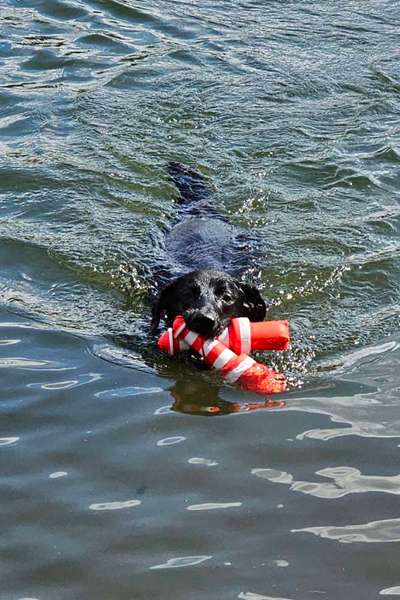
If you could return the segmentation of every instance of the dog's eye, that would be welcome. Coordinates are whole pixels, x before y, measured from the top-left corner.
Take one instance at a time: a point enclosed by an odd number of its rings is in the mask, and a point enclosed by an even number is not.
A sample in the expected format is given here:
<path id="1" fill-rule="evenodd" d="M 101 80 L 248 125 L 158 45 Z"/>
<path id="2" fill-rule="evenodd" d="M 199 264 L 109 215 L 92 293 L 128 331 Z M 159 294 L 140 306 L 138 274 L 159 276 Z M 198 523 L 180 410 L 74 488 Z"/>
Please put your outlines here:
<path id="1" fill-rule="evenodd" d="M 191 295 L 195 297 L 199 296 L 200 292 L 200 287 L 195 284 L 190 287 L 190 291 Z"/>

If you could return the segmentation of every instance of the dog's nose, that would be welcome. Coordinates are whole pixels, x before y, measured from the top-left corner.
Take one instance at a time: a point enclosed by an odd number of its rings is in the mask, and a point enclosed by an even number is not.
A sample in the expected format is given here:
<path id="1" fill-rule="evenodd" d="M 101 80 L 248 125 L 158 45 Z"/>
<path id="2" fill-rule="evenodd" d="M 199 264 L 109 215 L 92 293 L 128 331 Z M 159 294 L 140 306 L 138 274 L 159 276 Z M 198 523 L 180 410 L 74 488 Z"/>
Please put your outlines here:
<path id="1" fill-rule="evenodd" d="M 188 314 L 187 313 L 183 315 L 186 323 L 189 328 L 195 332 L 201 335 L 210 335 L 212 332 L 215 325 L 215 319 L 211 315 L 203 313 L 199 311 L 195 311 Z"/>

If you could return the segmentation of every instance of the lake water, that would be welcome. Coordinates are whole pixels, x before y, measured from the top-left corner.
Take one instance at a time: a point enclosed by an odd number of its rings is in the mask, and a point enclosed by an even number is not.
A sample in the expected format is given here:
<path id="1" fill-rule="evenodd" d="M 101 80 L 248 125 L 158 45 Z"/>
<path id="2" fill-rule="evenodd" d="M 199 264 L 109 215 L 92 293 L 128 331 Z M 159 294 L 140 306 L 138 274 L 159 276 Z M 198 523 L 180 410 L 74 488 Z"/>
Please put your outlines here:
<path id="1" fill-rule="evenodd" d="M 3 0 L 0 10 L 0 424 L 1 497 L 0 600 L 159 600 L 367 599 L 400 594 L 400 285 L 399 193 L 400 187 L 400 120 L 399 3 L 387 0 L 341 2 L 188 0 Z M 152 265 L 166 259 L 162 242 L 173 217 L 176 192 L 164 169 L 169 160 L 178 160 L 201 171 L 211 182 L 213 208 L 260 239 L 262 257 L 251 275 L 273 305 L 269 317 L 290 319 L 293 348 L 281 356 L 260 357 L 287 372 L 291 385 L 280 406 L 223 384 L 216 376 L 160 355 L 147 333 Z"/>

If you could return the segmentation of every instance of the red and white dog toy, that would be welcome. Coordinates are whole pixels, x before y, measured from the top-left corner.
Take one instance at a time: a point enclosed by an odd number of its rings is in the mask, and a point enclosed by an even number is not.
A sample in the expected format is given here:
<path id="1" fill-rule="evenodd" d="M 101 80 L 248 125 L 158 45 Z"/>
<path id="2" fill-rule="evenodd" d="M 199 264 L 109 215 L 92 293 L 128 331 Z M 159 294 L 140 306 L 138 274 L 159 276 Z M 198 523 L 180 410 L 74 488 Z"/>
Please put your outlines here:
<path id="1" fill-rule="evenodd" d="M 288 321 L 284 320 L 257 322 L 252 322 L 246 317 L 233 318 L 229 325 L 217 339 L 230 349 L 237 354 L 248 353 L 255 350 L 269 350 L 282 351 L 288 349 L 290 341 L 289 326 Z M 168 328 L 168 330 L 161 335 L 158 342 L 159 348 L 171 355 L 190 348 L 190 341 L 179 335 L 175 335 L 173 328 Z"/>
<path id="2" fill-rule="evenodd" d="M 242 350 L 261 349 L 287 349 L 289 342 L 288 324 L 284 321 L 278 322 L 282 324 L 277 328 L 280 333 L 276 338 L 278 347 L 271 348 L 271 339 L 266 348 L 261 342 L 262 336 L 255 335 L 268 323 L 251 323 L 248 331 L 251 335 L 243 335 L 239 325 L 229 326 L 228 331 L 229 342 L 240 351 L 239 355 L 226 346 L 220 339 L 206 339 L 188 328 L 182 316 L 177 316 L 172 327 L 159 338 L 158 346 L 171 354 L 178 350 L 191 348 L 203 357 L 206 364 L 218 370 L 224 379 L 230 383 L 239 383 L 243 389 L 264 394 L 278 393 L 285 391 L 287 383 L 283 374 L 279 373 L 252 359 Z M 239 321 L 242 319 L 235 319 L 231 321 Z M 221 335 L 226 337 L 226 332 Z M 257 326 L 261 327 L 258 331 Z"/>

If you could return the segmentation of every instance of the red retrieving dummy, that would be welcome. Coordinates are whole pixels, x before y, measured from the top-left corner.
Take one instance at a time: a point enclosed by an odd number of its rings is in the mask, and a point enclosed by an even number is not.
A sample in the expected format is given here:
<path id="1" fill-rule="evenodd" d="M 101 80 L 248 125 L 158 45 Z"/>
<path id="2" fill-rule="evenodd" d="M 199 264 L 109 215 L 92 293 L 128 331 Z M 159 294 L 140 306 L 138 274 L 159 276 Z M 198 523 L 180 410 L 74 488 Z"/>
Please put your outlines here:
<path id="1" fill-rule="evenodd" d="M 186 325 L 182 316 L 177 316 L 172 327 L 160 337 L 158 344 L 161 349 L 172 354 L 177 351 L 190 347 L 202 356 L 206 364 L 220 371 L 223 378 L 230 383 L 239 383 L 243 389 L 263 394 L 279 393 L 285 391 L 287 383 L 284 375 L 277 372 L 254 360 L 242 351 L 274 349 L 279 350 L 287 349 L 289 342 L 288 322 L 284 321 L 255 323 L 249 323 L 247 329 L 241 328 L 240 323 L 243 319 L 233 319 L 231 324 L 219 339 L 208 340 L 190 330 Z M 274 334 L 269 337 L 265 337 L 266 325 L 270 326 L 275 323 L 280 325 L 268 329 Z M 238 350 L 240 354 L 236 354 L 222 342 L 221 338 L 226 339 L 230 346 Z"/>
<path id="2" fill-rule="evenodd" d="M 250 322 L 248 318 L 244 317 L 232 319 L 230 324 L 217 339 L 223 343 L 234 352 L 237 354 L 246 353 L 256 350 L 271 350 L 280 351 L 288 349 L 290 341 L 289 328 L 288 321 L 284 320 L 256 322 Z M 172 355 L 180 351 L 189 349 L 190 345 L 180 336 L 174 335 L 173 329 L 170 328 L 160 336 L 158 344 L 162 350 Z"/>

